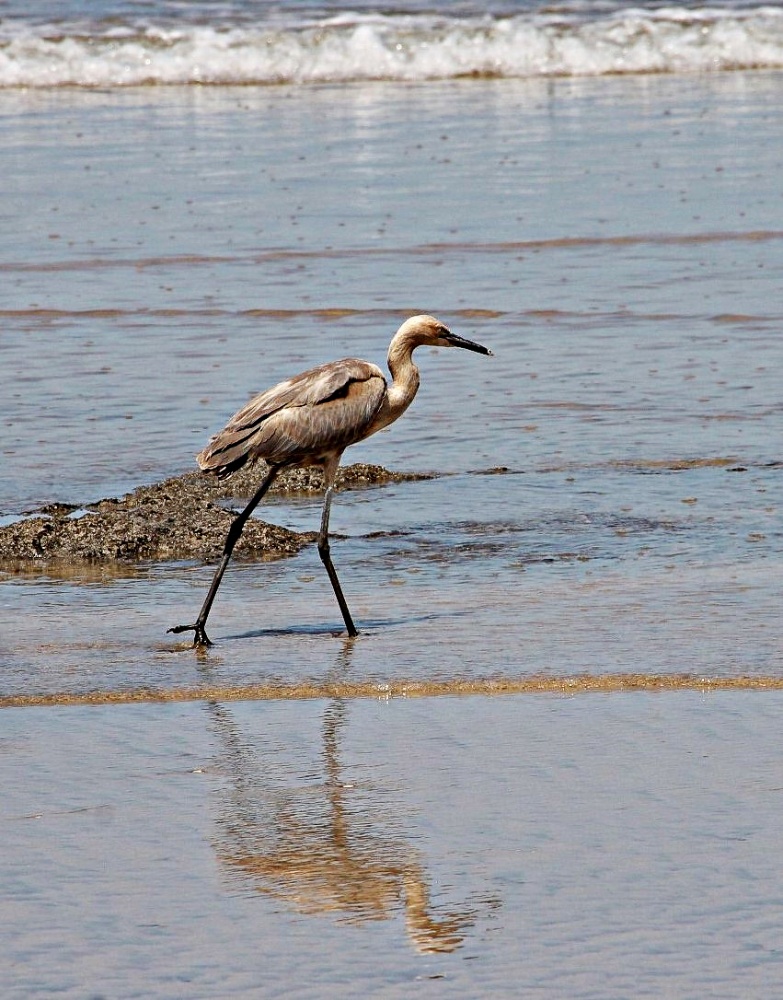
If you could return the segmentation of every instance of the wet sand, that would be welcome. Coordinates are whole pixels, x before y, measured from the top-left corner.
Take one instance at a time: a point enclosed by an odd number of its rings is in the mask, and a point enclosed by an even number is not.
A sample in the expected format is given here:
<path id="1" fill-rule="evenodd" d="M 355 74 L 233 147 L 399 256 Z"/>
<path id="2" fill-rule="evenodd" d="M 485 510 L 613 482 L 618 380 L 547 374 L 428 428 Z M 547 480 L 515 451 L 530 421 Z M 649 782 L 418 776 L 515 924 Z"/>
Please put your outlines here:
<path id="1" fill-rule="evenodd" d="M 3 921 L 4 993 L 11 1000 L 37 996 L 150 996 L 443 997 L 696 997 L 774 997 L 781 974 L 779 935 L 780 692 L 681 693 L 309 701 L 6 710 L 1 745 L 4 898 L 15 919 Z"/>
<path id="2" fill-rule="evenodd" d="M 127 495 L 110 558 L 7 563 L 0 572 L 2 924 L 0 955 L 8 997 L 410 996 L 764 998 L 780 983 L 778 829 L 781 645 L 780 396 L 783 240 L 778 73 L 522 83 L 474 80 L 418 87 L 184 89 L 0 94 L 9 140 L 0 153 L 10 213 L 26 224 L 0 230 L 2 362 L 12 390 L 1 398 L 4 538 L 22 513 L 45 507 L 62 518 Z M 426 309 L 495 351 L 493 360 L 423 353 L 421 394 L 402 422 L 346 457 L 436 477 L 340 491 L 333 510 L 334 558 L 361 635 L 349 643 L 313 545 L 321 504 L 318 493 L 275 494 L 258 513 L 297 549 L 284 559 L 239 559 L 226 576 L 210 622 L 215 647 L 202 655 L 165 631 L 201 606 L 232 499 L 194 494 L 180 539 L 151 531 L 152 488 L 192 469 L 192 455 L 252 393 L 312 364 L 350 354 L 380 362 L 402 316 Z M 120 556 L 133 510 L 142 510 L 134 559 Z"/>
<path id="3" fill-rule="evenodd" d="M 308 700 L 329 698 L 343 700 L 352 699 L 429 698 L 443 696 L 458 696 L 556 693 L 566 695 L 639 691 L 698 691 L 705 694 L 717 691 L 775 691 L 783 688 L 783 678 L 776 676 L 760 676 L 708 677 L 684 674 L 651 675 L 646 673 L 594 675 L 584 673 L 565 677 L 538 675 L 497 677 L 482 679 L 452 679 L 437 681 L 398 680 L 391 683 L 375 682 L 328 681 L 324 683 L 268 684 L 233 686 L 204 684 L 190 688 L 141 688 L 130 690 L 98 690 L 82 693 L 67 692 L 0 697 L 0 708 L 44 707 L 90 705 L 114 705 L 203 701 L 215 702 Z M 205 651 L 195 651 L 203 660 L 207 657 Z"/>

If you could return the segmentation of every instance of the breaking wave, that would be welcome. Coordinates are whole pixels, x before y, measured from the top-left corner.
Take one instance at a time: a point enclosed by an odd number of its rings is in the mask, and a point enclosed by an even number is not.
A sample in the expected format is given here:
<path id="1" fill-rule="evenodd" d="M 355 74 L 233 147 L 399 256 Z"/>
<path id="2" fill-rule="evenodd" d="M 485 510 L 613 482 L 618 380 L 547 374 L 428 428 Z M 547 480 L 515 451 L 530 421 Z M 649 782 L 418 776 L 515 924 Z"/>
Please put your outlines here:
<path id="1" fill-rule="evenodd" d="M 656 73 L 701 73 L 744 69 L 783 68 L 783 9 L 772 7 L 737 10 L 674 7 L 649 11 L 629 9 L 594 19 L 537 15 L 462 17 L 415 15 L 341 15 L 307 23 L 284 25 L 270 23 L 157 25 L 136 23 L 61 23 L 53 25 L 13 22 L 0 23 L 0 87 L 191 85 L 305 84 L 379 80 L 420 81 L 474 76 L 508 78 Z"/>

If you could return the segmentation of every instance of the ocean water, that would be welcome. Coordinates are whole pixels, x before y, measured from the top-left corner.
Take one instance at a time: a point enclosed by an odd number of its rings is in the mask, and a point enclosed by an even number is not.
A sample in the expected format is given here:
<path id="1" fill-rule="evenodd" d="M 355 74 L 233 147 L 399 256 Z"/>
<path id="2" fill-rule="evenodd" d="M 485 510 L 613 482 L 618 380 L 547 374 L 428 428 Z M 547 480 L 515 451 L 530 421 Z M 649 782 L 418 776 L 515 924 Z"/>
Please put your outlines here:
<path id="1" fill-rule="evenodd" d="M 389 5 L 363 1 L 346 9 L 340 4 L 223 2 L 131 2 L 96 0 L 83 2 L 20 4 L 6 3 L 0 30 L 0 86 L 130 86 L 142 84 L 269 84 L 384 80 L 416 81 L 462 77 L 522 78 L 650 72 L 693 72 L 783 67 L 783 14 L 779 4 L 716 3 L 706 7 L 648 2 L 630 6 L 613 2 L 577 0 L 555 5 L 528 0 L 490 4 L 454 3 L 439 7 L 415 2 Z"/>
<path id="2" fill-rule="evenodd" d="M 772 690 L 707 692 L 710 681 L 778 684 L 783 668 L 780 628 L 783 262 L 782 5 L 432 4 L 40 3 L 0 10 L 0 456 L 0 524 L 55 501 L 83 504 L 194 468 L 194 453 L 251 394 L 309 366 L 351 354 L 382 363 L 391 334 L 408 314 L 430 311 L 495 354 L 419 350 L 422 390 L 402 420 L 344 456 L 437 478 L 337 495 L 332 552 L 361 635 L 349 643 L 316 553 L 229 568 L 209 622 L 215 647 L 201 657 L 165 630 L 198 610 L 214 568 L 200 563 L 3 568 L 0 574 L 0 695 L 5 705 L 71 696 L 98 701 L 191 692 L 190 703 L 3 708 L 0 763 L 4 775 L 1 958 L 9 997 L 160 996 L 319 996 L 770 997 L 779 981 L 774 854 L 779 694 Z M 389 698 L 409 684 L 521 683 L 537 676 L 571 694 Z M 573 696 L 585 677 L 689 677 L 698 690 Z M 320 497 L 269 499 L 258 515 L 303 531 L 318 526 Z M 246 685 L 259 685 L 274 698 L 233 701 Z M 297 683 L 322 698 L 291 698 Z"/>

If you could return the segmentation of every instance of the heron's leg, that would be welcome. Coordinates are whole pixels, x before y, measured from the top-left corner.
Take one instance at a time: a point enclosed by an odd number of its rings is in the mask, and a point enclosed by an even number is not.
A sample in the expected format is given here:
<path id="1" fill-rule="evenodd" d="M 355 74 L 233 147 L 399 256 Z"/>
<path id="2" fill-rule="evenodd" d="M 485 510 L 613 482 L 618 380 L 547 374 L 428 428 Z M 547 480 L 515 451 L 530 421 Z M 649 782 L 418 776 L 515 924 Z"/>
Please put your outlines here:
<path id="1" fill-rule="evenodd" d="M 271 485 L 278 473 L 278 467 L 271 466 L 258 489 L 242 512 L 232 522 L 227 535 L 221 560 L 218 566 L 196 622 L 188 625 L 180 625 L 167 629 L 172 633 L 179 633 L 190 630 L 195 631 L 194 646 L 208 646 L 212 644 L 205 631 L 206 622 L 222 578 L 230 560 L 234 548 L 248 519 Z"/>
<path id="2" fill-rule="evenodd" d="M 339 582 L 336 571 L 331 559 L 328 533 L 330 509 L 333 493 L 333 486 L 330 482 L 326 489 L 321 524 L 317 543 L 319 556 L 326 569 L 345 623 L 349 636 L 354 637 L 358 635 Z"/>

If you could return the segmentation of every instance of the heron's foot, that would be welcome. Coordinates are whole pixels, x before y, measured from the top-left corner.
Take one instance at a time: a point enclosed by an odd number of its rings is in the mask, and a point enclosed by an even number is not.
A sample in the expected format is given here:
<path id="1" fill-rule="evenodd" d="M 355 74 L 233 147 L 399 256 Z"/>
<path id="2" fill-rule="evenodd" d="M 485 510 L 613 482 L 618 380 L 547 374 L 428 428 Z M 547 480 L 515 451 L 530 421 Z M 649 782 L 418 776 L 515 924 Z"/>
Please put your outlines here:
<path id="1" fill-rule="evenodd" d="M 177 634 L 191 630 L 195 632 L 193 644 L 196 647 L 208 647 L 214 644 L 207 636 L 204 625 L 201 623 L 197 622 L 193 624 L 175 626 L 168 629 L 167 632 Z"/>

